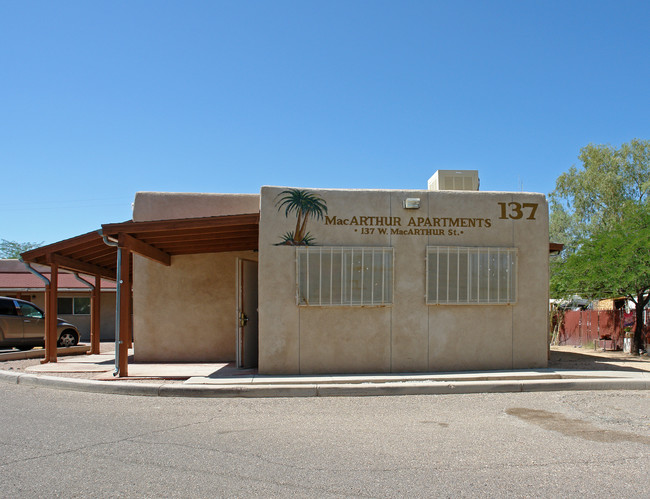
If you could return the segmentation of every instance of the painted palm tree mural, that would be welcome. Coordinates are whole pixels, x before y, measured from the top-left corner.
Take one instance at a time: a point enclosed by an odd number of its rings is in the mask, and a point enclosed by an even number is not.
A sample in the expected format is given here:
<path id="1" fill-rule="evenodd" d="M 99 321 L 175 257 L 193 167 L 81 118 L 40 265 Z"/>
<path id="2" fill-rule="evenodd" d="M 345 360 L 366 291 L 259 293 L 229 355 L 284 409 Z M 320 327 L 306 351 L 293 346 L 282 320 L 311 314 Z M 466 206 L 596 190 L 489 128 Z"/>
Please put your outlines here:
<path id="1" fill-rule="evenodd" d="M 286 217 L 295 212 L 297 218 L 295 231 L 289 231 L 282 236 L 282 242 L 278 245 L 288 245 L 297 246 L 314 244 L 314 239 L 306 229 L 309 218 L 313 218 L 320 221 L 327 212 L 326 201 L 310 191 L 301 189 L 288 189 L 278 193 L 276 205 L 279 212 L 284 208 Z"/>

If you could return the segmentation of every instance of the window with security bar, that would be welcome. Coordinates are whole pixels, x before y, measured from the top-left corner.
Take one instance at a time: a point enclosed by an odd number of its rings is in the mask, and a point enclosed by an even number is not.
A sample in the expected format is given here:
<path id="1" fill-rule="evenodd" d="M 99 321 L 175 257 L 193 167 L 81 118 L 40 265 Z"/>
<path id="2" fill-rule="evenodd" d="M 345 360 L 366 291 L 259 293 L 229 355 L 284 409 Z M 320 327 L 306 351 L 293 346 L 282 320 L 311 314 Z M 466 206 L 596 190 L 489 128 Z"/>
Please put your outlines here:
<path id="1" fill-rule="evenodd" d="M 427 250 L 427 279 L 426 298 L 427 304 L 506 304 L 515 303 L 517 298 L 517 248 L 480 247 L 429 246 Z"/>
<path id="2" fill-rule="evenodd" d="M 297 283 L 297 304 L 309 306 L 377 306 L 393 304 L 393 249 L 382 247 L 322 247 L 296 247 Z"/>

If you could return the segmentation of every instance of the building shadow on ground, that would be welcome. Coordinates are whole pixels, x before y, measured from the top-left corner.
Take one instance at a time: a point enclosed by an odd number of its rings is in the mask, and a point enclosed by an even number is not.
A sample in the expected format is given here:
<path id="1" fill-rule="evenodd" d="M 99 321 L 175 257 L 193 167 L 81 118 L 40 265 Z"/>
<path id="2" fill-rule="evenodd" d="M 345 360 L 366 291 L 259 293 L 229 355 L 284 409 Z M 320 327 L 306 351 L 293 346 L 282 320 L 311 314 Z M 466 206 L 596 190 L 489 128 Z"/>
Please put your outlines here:
<path id="1" fill-rule="evenodd" d="M 638 356 L 634 356 L 618 351 L 605 352 L 599 351 L 590 351 L 586 349 L 579 349 L 577 348 L 573 351 L 565 351 L 551 350 L 548 367 L 556 369 L 591 370 L 603 370 L 637 372 L 650 371 L 650 360 L 647 355 Z"/>

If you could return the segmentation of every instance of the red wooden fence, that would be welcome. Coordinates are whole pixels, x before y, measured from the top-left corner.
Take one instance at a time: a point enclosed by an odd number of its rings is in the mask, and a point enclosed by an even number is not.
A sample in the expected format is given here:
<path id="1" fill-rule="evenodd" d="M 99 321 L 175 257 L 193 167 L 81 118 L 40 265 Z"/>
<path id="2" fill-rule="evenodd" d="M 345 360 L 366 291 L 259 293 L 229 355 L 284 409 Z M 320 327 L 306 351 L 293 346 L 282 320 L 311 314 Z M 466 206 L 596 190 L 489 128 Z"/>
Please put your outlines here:
<path id="1" fill-rule="evenodd" d="M 595 340 L 612 340 L 607 348 L 623 349 L 624 327 L 629 326 L 634 330 L 635 320 L 634 310 L 629 315 L 621 311 L 604 311 L 589 310 L 585 311 L 566 311 L 563 322 L 560 328 L 558 341 L 560 345 L 586 345 L 591 343 Z M 650 319 L 650 310 L 645 310 L 644 327 L 647 343 L 648 338 Z"/>

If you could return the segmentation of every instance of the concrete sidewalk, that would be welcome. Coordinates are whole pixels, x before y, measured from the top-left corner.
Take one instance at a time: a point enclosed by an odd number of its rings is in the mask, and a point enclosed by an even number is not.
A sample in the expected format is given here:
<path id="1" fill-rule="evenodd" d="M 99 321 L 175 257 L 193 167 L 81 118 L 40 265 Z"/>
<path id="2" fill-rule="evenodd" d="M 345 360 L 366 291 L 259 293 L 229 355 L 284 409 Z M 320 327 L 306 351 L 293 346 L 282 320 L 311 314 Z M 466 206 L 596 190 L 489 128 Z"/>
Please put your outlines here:
<path id="1" fill-rule="evenodd" d="M 214 397 L 361 396 L 509 392 L 584 390 L 650 390 L 650 372 L 643 370 L 606 370 L 548 369 L 430 373 L 374 374 L 352 375 L 286 375 L 282 376 L 260 375 L 253 370 L 236 369 L 232 364 L 218 363 L 159 363 L 153 364 L 129 363 L 129 378 L 113 378 L 114 354 L 107 352 L 97 355 L 77 355 L 61 357 L 57 363 L 33 364 L 20 371 L 0 370 L 0 380 L 12 383 L 91 392 L 151 396 Z M 76 353 L 69 349 L 62 349 L 63 353 Z"/>

